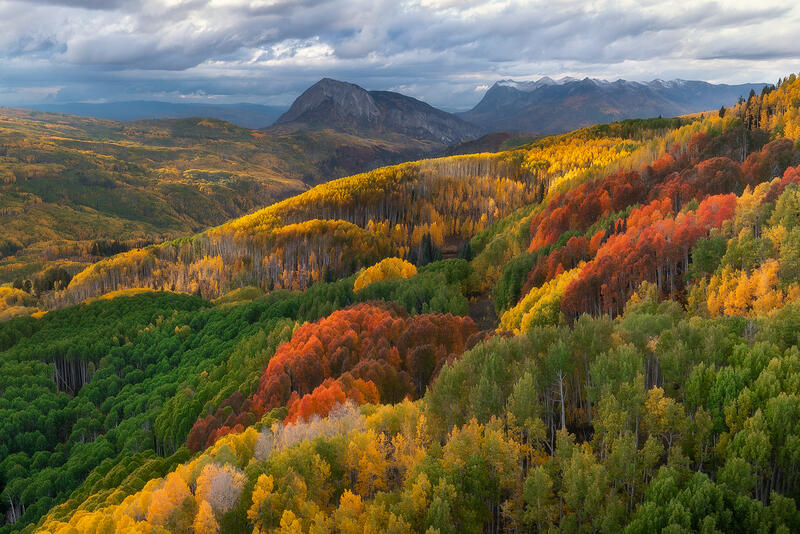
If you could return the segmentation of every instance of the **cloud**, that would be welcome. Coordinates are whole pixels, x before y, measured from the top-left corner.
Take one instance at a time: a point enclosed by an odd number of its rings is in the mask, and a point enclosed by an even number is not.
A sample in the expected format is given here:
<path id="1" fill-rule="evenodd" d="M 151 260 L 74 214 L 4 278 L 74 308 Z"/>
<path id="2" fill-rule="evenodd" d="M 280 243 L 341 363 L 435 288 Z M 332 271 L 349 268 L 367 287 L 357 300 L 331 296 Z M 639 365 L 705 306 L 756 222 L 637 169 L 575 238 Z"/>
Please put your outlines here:
<path id="1" fill-rule="evenodd" d="M 125 4 L 127 0 L 19 0 L 19 3 L 23 3 L 44 6 L 62 6 L 74 8 L 81 8 L 93 10 L 113 10 Z"/>
<path id="2" fill-rule="evenodd" d="M 119 100 L 134 98 L 245 101 L 285 104 L 323 75 L 348 80 L 370 89 L 400 88 L 433 104 L 454 109 L 471 107 L 480 96 L 480 88 L 502 78 L 573 75 L 607 78 L 651 79 L 676 77 L 733 82 L 773 80 L 798 68 L 800 50 L 793 46 L 800 26 L 800 7 L 786 1 L 746 2 L 612 1 L 418 0 L 8 0 L 0 3 L 0 104 L 22 104 L 25 95 L 11 88 L 29 87 L 29 102 L 45 99 Z"/>

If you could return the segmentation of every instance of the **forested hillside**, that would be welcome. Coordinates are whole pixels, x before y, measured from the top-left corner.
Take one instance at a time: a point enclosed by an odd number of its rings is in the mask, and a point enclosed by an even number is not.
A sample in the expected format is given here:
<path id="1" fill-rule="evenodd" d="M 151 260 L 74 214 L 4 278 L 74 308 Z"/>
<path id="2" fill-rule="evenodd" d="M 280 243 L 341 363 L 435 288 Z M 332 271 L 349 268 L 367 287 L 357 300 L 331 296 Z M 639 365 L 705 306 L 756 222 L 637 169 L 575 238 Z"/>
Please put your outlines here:
<path id="1" fill-rule="evenodd" d="M 311 283 L 347 276 L 386 257 L 396 256 L 424 264 L 443 255 L 469 257 L 469 238 L 522 206 L 540 201 L 554 191 L 619 168 L 629 169 L 660 155 L 678 139 L 687 138 L 704 126 L 699 120 L 655 119 L 589 129 L 554 138 L 548 138 L 511 152 L 450 157 L 404 164 L 336 180 L 196 236 L 155 247 L 139 249 L 99 262 L 74 277 L 66 289 L 53 293 L 46 305 L 61 305 L 122 288 L 143 287 L 199 293 L 209 299 L 242 285 L 257 285 L 263 289 L 308 287 Z"/>
<path id="2" fill-rule="evenodd" d="M 37 294 L 52 290 L 56 278 L 64 285 L 87 264 L 123 251 L 200 231 L 307 189 L 309 185 L 387 164 L 418 158 L 441 148 L 409 137 L 368 138 L 330 131 L 301 131 L 279 134 L 247 129 L 214 119 L 149 120 L 127 123 L 5 108 L 0 111 L 0 258 L 0 283 L 17 281 L 17 288 Z"/>
<path id="3" fill-rule="evenodd" d="M 7 520 L 0 532 L 546 532 L 795 532 L 800 530 L 800 162 L 799 82 L 794 75 L 733 107 L 701 118 L 625 121 L 543 139 L 509 152 L 419 161 L 334 181 L 188 239 L 126 252 L 92 265 L 39 305 L 53 306 L 46 314 L 0 322 L 0 509 Z M 499 319 L 487 330 L 481 305 L 491 301 Z"/>

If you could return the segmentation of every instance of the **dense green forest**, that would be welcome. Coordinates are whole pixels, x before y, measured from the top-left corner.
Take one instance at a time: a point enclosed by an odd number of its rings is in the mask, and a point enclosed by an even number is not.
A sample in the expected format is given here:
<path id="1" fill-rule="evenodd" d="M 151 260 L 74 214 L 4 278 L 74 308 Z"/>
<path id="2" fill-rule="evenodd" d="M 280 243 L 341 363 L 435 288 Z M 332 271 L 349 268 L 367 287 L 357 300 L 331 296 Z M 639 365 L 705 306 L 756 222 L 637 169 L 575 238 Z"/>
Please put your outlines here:
<path id="1" fill-rule="evenodd" d="M 256 298 L 241 292 L 214 304 L 196 296 L 149 292 L 103 299 L 47 314 L 41 319 L 17 318 L 2 324 L 0 336 L 2 389 L 0 447 L 3 481 L 2 500 L 6 516 L 18 526 L 38 519 L 54 505 L 67 500 L 67 509 L 103 488 L 110 491 L 108 476 L 119 482 L 131 475 L 131 489 L 190 457 L 183 446 L 196 419 L 236 395 L 252 395 L 265 361 L 269 360 L 280 343 L 288 340 L 299 322 L 315 320 L 351 303 L 379 299 L 398 303 L 406 313 L 466 314 L 468 303 L 459 287 L 468 287 L 471 271 L 464 260 L 451 260 L 425 268 L 412 279 L 379 281 L 355 295 L 352 278 L 317 285 L 305 292 L 278 291 Z"/>
<path id="2" fill-rule="evenodd" d="M 6 519 L 1 532 L 639 532 L 795 532 L 800 530 L 800 204 L 800 82 L 792 75 L 733 107 L 695 118 L 626 121 L 539 140 L 509 152 L 426 160 L 337 180 L 193 237 L 123 253 L 90 266 L 38 305 L 51 311 L 0 323 L 0 508 Z"/>

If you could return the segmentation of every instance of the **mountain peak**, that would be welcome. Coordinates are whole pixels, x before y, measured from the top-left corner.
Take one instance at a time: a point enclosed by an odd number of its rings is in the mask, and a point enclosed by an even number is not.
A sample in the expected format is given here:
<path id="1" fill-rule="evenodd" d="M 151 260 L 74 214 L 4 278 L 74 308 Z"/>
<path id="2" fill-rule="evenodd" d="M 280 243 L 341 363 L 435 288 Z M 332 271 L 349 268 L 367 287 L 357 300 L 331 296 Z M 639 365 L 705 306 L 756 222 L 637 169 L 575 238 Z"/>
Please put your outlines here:
<path id="1" fill-rule="evenodd" d="M 476 138 L 482 133 L 480 128 L 414 98 L 390 91 L 368 91 L 357 85 L 324 77 L 301 94 L 286 113 L 281 116 L 275 124 L 279 127 L 327 128 L 359 134 L 365 133 L 400 134 L 422 141 L 429 141 L 449 145 Z"/>
<path id="2" fill-rule="evenodd" d="M 759 92 L 765 84 L 715 85 L 705 82 L 676 79 L 668 81 L 658 79 L 650 82 L 641 82 L 618 79 L 614 81 L 586 77 L 582 79 L 567 77 L 556 79 L 545 76 L 535 81 L 515 81 L 507 78 L 496 82 L 473 109 L 458 115 L 488 130 L 548 134 L 561 133 L 593 124 L 609 122 L 630 118 L 642 118 L 660 116 L 673 116 L 719 108 L 719 106 L 733 104 L 740 95 L 747 95 L 752 88 Z"/>
<path id="3" fill-rule="evenodd" d="M 315 85 L 326 85 L 330 84 L 337 85 L 355 85 L 348 82 L 338 80 L 328 77 L 322 77 Z"/>
<path id="4" fill-rule="evenodd" d="M 367 92 L 366 90 L 356 84 L 327 77 L 324 77 L 308 88 L 310 90 L 316 88 L 328 91 L 342 91 L 363 92 Z"/>
<path id="5" fill-rule="evenodd" d="M 380 112 L 369 92 L 357 85 L 328 78 L 323 78 L 305 91 L 297 98 L 288 111 L 279 118 L 276 124 L 282 124 L 292 122 L 299 122 L 313 125 L 326 122 L 335 117 L 337 122 L 376 123 Z"/>
<path id="6" fill-rule="evenodd" d="M 558 79 L 554 79 L 548 76 L 544 76 L 536 80 L 530 81 L 518 81 L 511 79 L 502 79 L 494 83 L 495 87 L 509 87 L 524 92 L 531 92 L 546 86 L 558 86 L 580 81 L 585 82 L 602 83 L 603 81 L 586 77 L 582 80 L 574 77 L 566 76 Z"/>

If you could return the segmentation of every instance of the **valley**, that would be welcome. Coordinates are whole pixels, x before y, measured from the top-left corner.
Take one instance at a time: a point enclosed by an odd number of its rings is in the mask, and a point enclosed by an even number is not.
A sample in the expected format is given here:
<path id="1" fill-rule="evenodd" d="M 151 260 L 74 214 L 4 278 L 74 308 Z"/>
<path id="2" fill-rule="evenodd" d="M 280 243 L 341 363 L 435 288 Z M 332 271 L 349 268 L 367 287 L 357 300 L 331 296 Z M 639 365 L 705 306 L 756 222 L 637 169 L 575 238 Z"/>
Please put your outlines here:
<path id="1" fill-rule="evenodd" d="M 0 240 L 0 281 L 20 285 L 25 281 L 52 290 L 44 279 L 57 271 L 72 276 L 88 264 L 112 253 L 172 239 L 213 226 L 304 190 L 309 186 L 345 175 L 424 156 L 442 149 L 442 144 L 397 133 L 376 131 L 374 136 L 325 129 L 278 132 L 245 129 L 223 121 L 197 118 L 148 120 L 126 123 L 33 111 L 2 109 L 0 113 L 0 219 L 4 230 Z"/>

